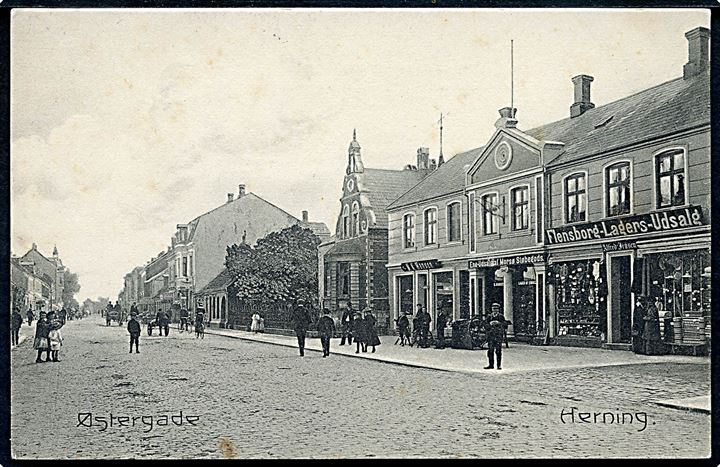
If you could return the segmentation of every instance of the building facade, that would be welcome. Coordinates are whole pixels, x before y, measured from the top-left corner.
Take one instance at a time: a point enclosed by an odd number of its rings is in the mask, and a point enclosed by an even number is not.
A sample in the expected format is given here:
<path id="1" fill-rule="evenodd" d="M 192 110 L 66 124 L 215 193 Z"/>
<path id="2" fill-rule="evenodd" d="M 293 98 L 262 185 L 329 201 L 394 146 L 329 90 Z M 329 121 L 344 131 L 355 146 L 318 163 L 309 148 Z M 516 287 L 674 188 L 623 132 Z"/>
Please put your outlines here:
<path id="1" fill-rule="evenodd" d="M 33 243 L 31 249 L 21 257 L 19 259 L 19 264 L 30 271 L 40 279 L 40 288 L 43 283 L 49 287 L 47 294 L 47 310 L 54 309 L 59 310 L 64 306 L 63 302 L 64 276 L 65 270 L 56 247 L 53 250 L 53 255 L 49 258 L 40 253 L 35 243 Z"/>
<path id="2" fill-rule="evenodd" d="M 320 303 L 338 317 L 343 308 L 350 305 L 357 311 L 369 306 L 375 314 L 380 331 L 388 329 L 390 324 L 388 278 L 386 265 L 388 261 L 388 222 L 387 207 L 392 201 L 411 188 L 436 169 L 436 161 L 430 160 L 427 148 L 418 149 L 417 166 L 409 165 L 402 170 L 390 170 L 365 168 L 361 156 L 361 148 L 354 133 L 348 151 L 348 162 L 343 184 L 340 210 L 336 224 L 334 238 L 321 244 L 318 249 L 321 278 Z"/>
<path id="3" fill-rule="evenodd" d="M 419 303 L 434 315 L 443 308 L 456 319 L 487 314 L 491 303 L 499 303 L 512 324 L 507 333 L 518 338 L 539 336 L 559 344 L 629 348 L 634 307 L 640 295 L 650 297 L 660 311 L 663 330 L 675 343 L 702 345 L 709 334 L 710 294 L 710 91 L 707 28 L 698 28 L 687 33 L 689 57 L 682 77 L 596 108 L 590 98 L 591 76 L 574 76 L 574 99 L 568 118 L 522 132 L 517 126 L 514 109 L 501 109 L 494 134 L 484 147 L 453 157 L 447 164 L 389 206 L 389 260 L 391 301 L 394 316 L 411 311 Z M 459 211 L 462 221 L 453 220 Z"/>

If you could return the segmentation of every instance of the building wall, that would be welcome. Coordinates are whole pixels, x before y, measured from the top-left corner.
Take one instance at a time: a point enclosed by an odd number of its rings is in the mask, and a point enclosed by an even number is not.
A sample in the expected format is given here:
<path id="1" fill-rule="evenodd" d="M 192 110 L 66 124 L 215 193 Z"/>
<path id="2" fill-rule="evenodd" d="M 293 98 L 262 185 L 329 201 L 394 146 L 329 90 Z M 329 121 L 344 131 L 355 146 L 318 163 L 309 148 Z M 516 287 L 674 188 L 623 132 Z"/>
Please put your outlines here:
<path id="1" fill-rule="evenodd" d="M 388 213 L 389 226 L 387 239 L 388 261 L 391 265 L 434 258 L 440 259 L 447 258 L 453 258 L 466 255 L 468 251 L 467 241 L 468 223 L 468 203 L 467 198 L 461 191 L 435 200 L 423 202 L 411 207 L 400 208 L 393 210 Z M 461 202 L 461 241 L 448 243 L 447 206 L 451 203 L 457 201 Z M 424 246 L 425 233 L 423 212 L 430 207 L 438 207 L 438 243 L 434 245 Z M 403 217 L 410 213 L 415 215 L 415 246 L 410 248 L 404 248 Z M 451 190 L 457 187 L 447 187 Z"/>
<path id="2" fill-rule="evenodd" d="M 655 165 L 653 154 L 667 148 L 686 147 L 688 151 L 686 182 L 686 192 L 690 204 L 702 206 L 704 218 L 710 220 L 711 178 L 710 160 L 711 156 L 709 128 L 701 131 L 664 139 L 616 153 L 606 154 L 592 160 L 585 159 L 569 166 L 549 169 L 549 177 L 551 189 L 549 211 L 551 215 L 549 227 L 565 225 L 563 185 L 565 177 L 580 170 L 588 172 L 587 187 L 587 222 L 593 222 L 605 218 L 606 210 L 604 202 L 604 168 L 616 161 L 631 160 L 632 215 L 645 214 L 656 210 L 655 191 Z"/>
<path id="3" fill-rule="evenodd" d="M 204 215 L 199 218 L 192 241 L 192 248 L 195 260 L 194 269 L 194 290 L 199 291 L 223 270 L 225 263 L 226 249 L 229 245 L 241 243 L 245 231 L 247 244 L 252 244 L 269 233 L 300 223 L 297 219 L 251 193 L 249 193 Z"/>

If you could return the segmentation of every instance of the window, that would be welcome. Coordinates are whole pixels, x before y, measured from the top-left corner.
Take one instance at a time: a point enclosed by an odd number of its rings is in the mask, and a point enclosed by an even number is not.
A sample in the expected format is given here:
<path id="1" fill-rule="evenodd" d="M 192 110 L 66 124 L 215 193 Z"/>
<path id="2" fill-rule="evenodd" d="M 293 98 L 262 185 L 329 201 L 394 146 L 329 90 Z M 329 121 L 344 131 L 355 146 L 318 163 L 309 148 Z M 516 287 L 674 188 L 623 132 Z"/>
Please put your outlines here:
<path id="1" fill-rule="evenodd" d="M 337 276 L 338 296 L 343 297 L 349 297 L 350 289 L 350 262 L 337 262 Z"/>
<path id="2" fill-rule="evenodd" d="M 413 214 L 406 214 L 403 218 L 403 228 L 404 248 L 411 248 L 415 246 L 415 223 Z"/>
<path id="3" fill-rule="evenodd" d="M 512 230 L 521 230 L 529 228 L 529 198 L 528 187 L 519 187 L 511 190 L 512 208 Z"/>
<path id="4" fill-rule="evenodd" d="M 353 202 L 352 213 L 352 220 L 353 236 L 356 236 L 360 234 L 359 217 L 359 206 L 357 202 Z"/>
<path id="5" fill-rule="evenodd" d="M 469 204 L 468 213 L 469 237 L 469 246 L 470 252 L 474 252 L 476 247 L 475 246 L 475 237 L 476 233 L 475 218 L 475 193 L 470 193 L 469 196 L 468 206 Z"/>
<path id="6" fill-rule="evenodd" d="M 189 258 L 189 272 L 191 277 L 193 275 L 193 271 L 194 265 L 193 263 L 194 255 L 191 254 Z"/>
<path id="7" fill-rule="evenodd" d="M 606 183 L 607 216 L 616 216 L 630 213 L 631 200 L 630 183 L 630 162 L 620 162 L 610 166 L 605 169 Z"/>
<path id="8" fill-rule="evenodd" d="M 437 208 L 431 208 L 425 211 L 424 218 L 425 244 L 429 245 L 437 243 Z"/>
<path id="9" fill-rule="evenodd" d="M 664 152 L 656 156 L 656 196 L 657 208 L 662 208 L 676 206 L 681 206 L 686 203 L 685 184 L 685 154 L 683 149 L 676 149 Z"/>
<path id="10" fill-rule="evenodd" d="M 350 235 L 349 234 L 349 208 L 346 204 L 343 208 L 343 215 L 342 213 L 343 224 L 342 237 L 347 239 Z"/>
<path id="11" fill-rule="evenodd" d="M 565 214 L 567 223 L 586 221 L 586 175 L 583 173 L 577 173 L 569 176 L 565 179 L 564 189 L 565 193 Z"/>
<path id="12" fill-rule="evenodd" d="M 456 242 L 461 240 L 461 202 L 453 202 L 447 206 L 447 218 L 448 238 L 448 242 Z"/>
<path id="13" fill-rule="evenodd" d="M 485 235 L 489 235 L 498 233 L 497 215 L 494 213 L 497 209 L 497 203 L 498 195 L 494 193 L 485 195 L 481 198 L 483 211 L 483 231 Z"/>
<path id="14" fill-rule="evenodd" d="M 187 277 L 188 275 L 188 258 L 187 256 L 183 256 L 182 259 L 182 272 L 183 277 Z"/>

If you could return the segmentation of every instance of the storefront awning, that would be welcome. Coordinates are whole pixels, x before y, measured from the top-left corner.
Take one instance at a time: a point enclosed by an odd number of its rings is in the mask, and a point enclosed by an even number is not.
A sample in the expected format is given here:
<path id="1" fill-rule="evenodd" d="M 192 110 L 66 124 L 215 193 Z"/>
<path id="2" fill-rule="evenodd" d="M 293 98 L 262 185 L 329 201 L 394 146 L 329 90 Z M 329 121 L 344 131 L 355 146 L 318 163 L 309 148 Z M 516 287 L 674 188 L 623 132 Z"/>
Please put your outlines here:
<path id="1" fill-rule="evenodd" d="M 671 252 L 704 249 L 710 249 L 711 243 L 711 236 L 711 233 L 689 237 L 684 237 L 668 238 L 643 241 L 637 241 L 638 253 L 641 255 L 646 254 Z"/>

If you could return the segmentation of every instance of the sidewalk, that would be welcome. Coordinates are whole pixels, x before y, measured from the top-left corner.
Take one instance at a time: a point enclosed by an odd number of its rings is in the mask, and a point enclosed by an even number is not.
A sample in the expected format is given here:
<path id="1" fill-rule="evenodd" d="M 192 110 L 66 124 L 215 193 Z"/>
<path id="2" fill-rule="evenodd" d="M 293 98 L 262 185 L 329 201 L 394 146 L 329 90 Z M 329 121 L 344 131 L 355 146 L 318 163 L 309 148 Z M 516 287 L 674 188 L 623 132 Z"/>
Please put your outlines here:
<path id="1" fill-rule="evenodd" d="M 541 370 L 663 363 L 694 364 L 709 364 L 709 357 L 697 357 L 670 355 L 662 356 L 652 356 L 638 355 L 628 351 L 624 351 L 554 346 L 536 346 L 511 342 L 509 348 L 503 348 L 503 370 L 483 370 L 487 363 L 487 354 L 485 350 L 477 350 L 421 348 L 393 345 L 397 338 L 393 336 L 381 336 L 381 345 L 376 348 L 376 353 L 371 353 L 371 346 L 367 353 L 355 354 L 356 346 L 339 346 L 340 338 L 333 339 L 331 343 L 331 358 L 336 355 L 380 361 L 393 364 L 447 371 L 475 374 L 479 373 L 492 375 Z M 297 353 L 297 341 L 295 337 L 253 333 L 245 331 L 224 329 L 206 329 L 205 333 L 233 338 L 289 347 Z M 308 339 L 306 341 L 306 350 L 322 352 L 322 348 L 319 339 Z"/>
<path id="2" fill-rule="evenodd" d="M 15 345 L 17 346 L 11 344 L 11 350 L 15 350 L 18 347 L 23 344 L 28 337 L 25 335 L 20 335 L 18 341 L 18 345 Z"/>

